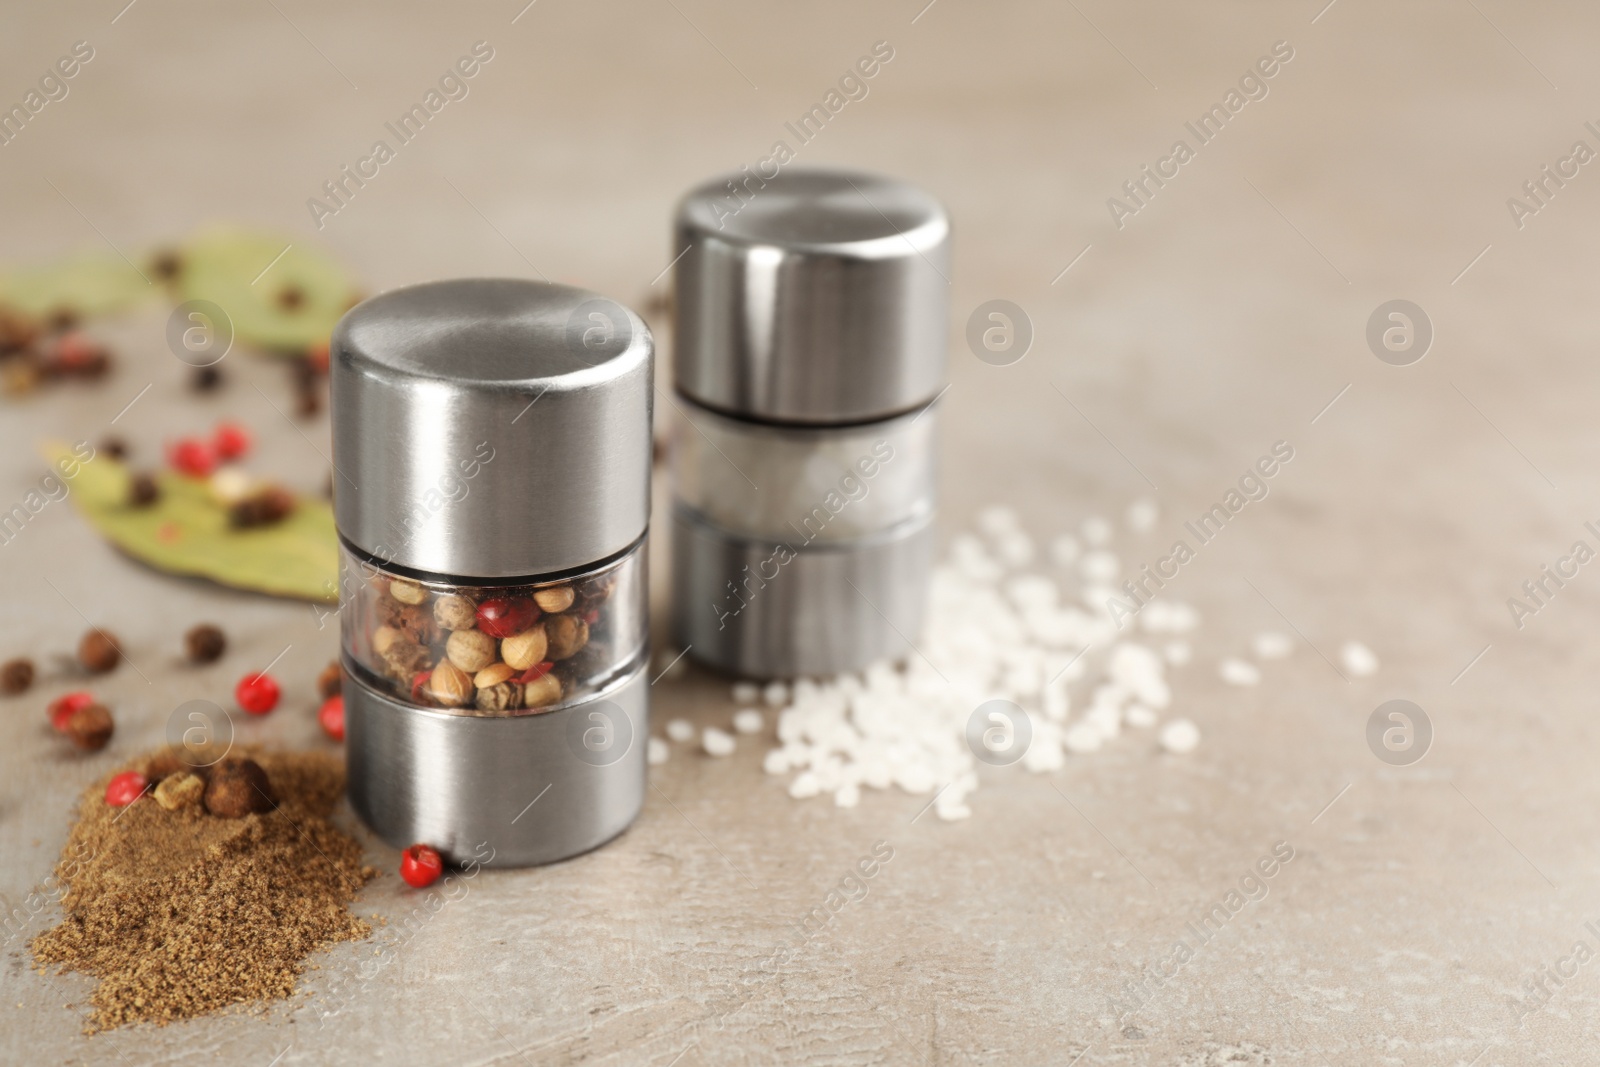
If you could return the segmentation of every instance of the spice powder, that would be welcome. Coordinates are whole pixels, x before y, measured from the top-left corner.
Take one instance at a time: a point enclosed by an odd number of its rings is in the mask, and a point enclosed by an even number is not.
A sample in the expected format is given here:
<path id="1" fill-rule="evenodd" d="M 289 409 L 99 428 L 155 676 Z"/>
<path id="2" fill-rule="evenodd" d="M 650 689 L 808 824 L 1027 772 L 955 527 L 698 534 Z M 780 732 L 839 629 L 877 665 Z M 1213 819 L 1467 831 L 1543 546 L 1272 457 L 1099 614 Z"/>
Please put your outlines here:
<path id="1" fill-rule="evenodd" d="M 270 780 L 278 807 L 265 813 L 224 819 L 196 804 L 169 811 L 149 795 L 124 808 L 111 807 L 103 796 L 109 776 L 85 793 L 56 874 L 65 887 L 62 924 L 34 938 L 30 946 L 39 969 L 53 964 L 97 977 L 86 1033 L 144 1020 L 162 1024 L 241 1004 L 291 996 L 307 955 L 320 947 L 369 936 L 372 928 L 346 908 L 376 871 L 362 862 L 362 846 L 327 820 L 345 787 L 342 760 L 330 754 L 251 752 Z M 158 752 L 118 769 L 144 772 L 152 781 L 185 768 L 166 752 Z"/>

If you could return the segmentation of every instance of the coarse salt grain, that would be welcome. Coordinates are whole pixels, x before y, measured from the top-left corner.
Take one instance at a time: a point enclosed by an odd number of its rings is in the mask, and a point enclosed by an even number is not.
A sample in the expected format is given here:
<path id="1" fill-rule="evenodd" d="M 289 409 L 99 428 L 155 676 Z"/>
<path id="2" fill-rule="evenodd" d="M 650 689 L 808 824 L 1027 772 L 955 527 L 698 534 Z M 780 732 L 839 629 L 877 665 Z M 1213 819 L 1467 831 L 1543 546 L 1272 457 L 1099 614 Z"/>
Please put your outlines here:
<path id="1" fill-rule="evenodd" d="M 1255 686 L 1261 681 L 1261 672 L 1255 665 L 1237 658 L 1229 657 L 1219 663 L 1219 675 L 1224 682 L 1236 686 Z"/>
<path id="2" fill-rule="evenodd" d="M 1175 640 L 1164 645 L 1164 654 L 1168 663 L 1174 666 L 1184 666 L 1192 660 L 1192 649 L 1187 641 Z"/>
<path id="3" fill-rule="evenodd" d="M 716 757 L 728 756 L 734 752 L 736 745 L 733 735 L 714 727 L 709 727 L 703 732 L 701 740 L 703 750 L 709 755 Z"/>
<path id="4" fill-rule="evenodd" d="M 1050 544 L 1050 553 L 1052 561 L 1059 567 L 1068 567 L 1075 563 L 1081 553 L 1081 546 L 1078 540 L 1070 535 L 1060 535 L 1052 540 Z"/>
<path id="5" fill-rule="evenodd" d="M 1288 657 L 1293 649 L 1293 642 L 1287 635 L 1277 631 L 1265 631 L 1256 635 L 1252 643 L 1253 652 L 1259 660 L 1280 660 Z"/>
<path id="6" fill-rule="evenodd" d="M 694 725 L 687 720 L 679 718 L 671 720 L 665 725 L 665 732 L 668 738 L 675 742 L 687 742 L 693 739 L 695 735 Z"/>
<path id="7" fill-rule="evenodd" d="M 1148 728 L 1155 725 L 1158 720 L 1156 711 L 1142 704 L 1135 703 L 1128 706 L 1124 713 L 1124 720 L 1130 726 L 1137 728 Z"/>
<path id="8" fill-rule="evenodd" d="M 1019 531 L 1013 531 L 996 539 L 996 554 L 1002 563 L 1011 568 L 1016 569 L 1028 566 L 1034 559 L 1034 545 L 1028 535 Z"/>
<path id="9" fill-rule="evenodd" d="M 1086 554 L 1079 563 L 1079 568 L 1085 580 L 1091 584 L 1102 585 L 1114 582 L 1121 573 L 1121 562 L 1114 553 L 1101 549 Z"/>
<path id="10" fill-rule="evenodd" d="M 1113 532 L 1113 527 L 1109 520 L 1101 516 L 1095 515 L 1084 519 L 1080 527 L 1080 533 L 1084 541 L 1092 547 L 1100 547 L 1109 543 Z"/>
<path id="11" fill-rule="evenodd" d="M 651 765 L 661 765 L 668 761 L 670 754 L 670 748 L 664 740 L 654 737 L 648 739 L 647 752 L 647 763 Z"/>
<path id="12" fill-rule="evenodd" d="M 760 733 L 764 726 L 764 717 L 760 711 L 753 709 L 744 709 L 739 711 L 734 715 L 732 723 L 736 732 L 743 734 L 753 734 Z"/>
<path id="13" fill-rule="evenodd" d="M 1127 510 L 1126 518 L 1129 528 L 1139 533 L 1146 533 L 1153 529 L 1159 516 L 1159 512 L 1156 502 L 1148 498 L 1140 498 L 1131 503 Z"/>
<path id="14" fill-rule="evenodd" d="M 1017 513 L 1011 508 L 1001 505 L 992 505 L 981 510 L 977 517 L 977 525 L 982 532 L 992 537 L 999 537 L 1019 529 L 1020 525 Z"/>
<path id="15" fill-rule="evenodd" d="M 782 682 L 775 681 L 768 684 L 762 691 L 761 696 L 765 703 L 773 707 L 782 707 L 789 701 L 789 688 Z"/>
<path id="16" fill-rule="evenodd" d="M 1350 674 L 1357 677 L 1366 677 L 1375 673 L 1379 667 L 1379 661 L 1375 653 L 1361 642 L 1352 640 L 1344 643 L 1340 651 L 1341 661 Z"/>
<path id="17" fill-rule="evenodd" d="M 756 703 L 761 697 L 761 689 L 757 684 L 750 682 L 739 682 L 732 685 L 732 699 L 736 704 L 747 705 Z"/>
<path id="18" fill-rule="evenodd" d="M 1169 722 L 1161 728 L 1158 738 L 1159 744 L 1164 750 L 1176 754 L 1185 754 L 1194 750 L 1200 742 L 1200 733 L 1197 726 L 1189 719 L 1178 719 Z"/>

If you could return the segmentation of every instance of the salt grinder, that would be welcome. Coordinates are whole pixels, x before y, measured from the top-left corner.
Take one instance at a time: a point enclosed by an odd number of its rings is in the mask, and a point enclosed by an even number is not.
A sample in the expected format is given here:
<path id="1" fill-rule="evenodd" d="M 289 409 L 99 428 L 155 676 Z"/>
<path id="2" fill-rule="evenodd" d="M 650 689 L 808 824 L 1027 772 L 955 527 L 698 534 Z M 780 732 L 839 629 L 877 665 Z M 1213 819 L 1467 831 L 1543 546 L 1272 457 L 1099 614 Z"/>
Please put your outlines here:
<path id="1" fill-rule="evenodd" d="M 341 544 L 341 620 L 349 799 L 357 813 L 392 845 L 431 844 L 452 862 L 518 867 L 554 861 L 592 849 L 626 829 L 641 808 L 645 781 L 647 632 L 645 550 L 650 497 L 653 341 L 642 320 L 619 305 L 584 290 L 512 279 L 462 279 L 397 289 L 367 300 L 343 316 L 331 344 L 335 516 Z"/>
<path id="2" fill-rule="evenodd" d="M 921 625 L 933 550 L 936 402 L 944 387 L 950 226 L 945 211 L 931 196 L 904 182 L 858 172 L 793 169 L 769 179 L 748 172 L 707 182 L 687 193 L 678 210 L 674 248 L 683 250 L 676 269 L 673 563 L 673 618 L 678 640 L 701 663 L 745 677 L 780 678 L 854 671 L 877 660 L 906 658 Z"/>

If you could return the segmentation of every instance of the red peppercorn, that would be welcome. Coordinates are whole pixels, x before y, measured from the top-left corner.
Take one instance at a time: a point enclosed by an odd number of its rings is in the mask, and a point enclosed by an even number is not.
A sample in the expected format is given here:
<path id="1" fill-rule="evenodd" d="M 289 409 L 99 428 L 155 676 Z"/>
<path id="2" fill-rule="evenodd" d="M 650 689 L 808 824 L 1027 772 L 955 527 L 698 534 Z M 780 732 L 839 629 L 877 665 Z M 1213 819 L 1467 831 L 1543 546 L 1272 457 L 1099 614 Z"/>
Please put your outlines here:
<path id="1" fill-rule="evenodd" d="M 400 868 L 401 878 L 414 888 L 426 888 L 438 879 L 442 872 L 443 866 L 442 860 L 437 850 L 430 846 L 421 844 L 415 844 L 405 850 L 402 856 Z"/>
<path id="2" fill-rule="evenodd" d="M 345 722 L 344 703 L 342 695 L 336 695 L 327 699 L 320 708 L 318 714 L 319 723 L 327 735 L 337 741 L 343 741 L 345 737 Z"/>
<path id="3" fill-rule="evenodd" d="M 539 617 L 540 611 L 531 599 L 518 597 L 485 599 L 479 606 L 477 611 L 478 629 L 494 638 L 505 638 L 526 630 Z"/>
<path id="4" fill-rule="evenodd" d="M 224 421 L 217 426 L 214 434 L 213 443 L 216 454 L 223 460 L 237 459 L 249 451 L 253 441 L 250 435 L 240 424 Z"/>
<path id="5" fill-rule="evenodd" d="M 424 702 L 422 696 L 423 690 L 431 675 L 431 670 L 426 669 L 418 671 L 414 676 L 411 687 L 411 702 L 420 704 Z"/>
<path id="6" fill-rule="evenodd" d="M 272 711 L 277 705 L 281 692 L 279 684 L 268 674 L 249 674 L 240 680 L 236 686 L 234 694 L 237 702 L 244 711 L 254 715 L 263 715 Z"/>
<path id="7" fill-rule="evenodd" d="M 197 438 L 184 438 L 169 447 L 169 462 L 174 469 L 193 477 L 205 477 L 210 475 L 216 465 L 217 457 L 211 445 Z"/>
<path id="8" fill-rule="evenodd" d="M 541 678 L 552 670 L 554 665 L 552 661 L 543 661 L 534 665 L 513 679 L 520 684 L 526 684 Z"/>
<path id="9" fill-rule="evenodd" d="M 87 691 L 74 691 L 61 696 L 47 706 L 47 710 L 53 730 L 64 734 L 67 729 L 67 723 L 73 713 L 82 708 L 95 703 L 95 697 Z"/>
<path id="10" fill-rule="evenodd" d="M 149 787 L 149 781 L 144 774 L 133 771 L 127 771 L 114 776 L 107 785 L 105 799 L 108 804 L 114 807 L 124 807 L 136 801 Z"/>

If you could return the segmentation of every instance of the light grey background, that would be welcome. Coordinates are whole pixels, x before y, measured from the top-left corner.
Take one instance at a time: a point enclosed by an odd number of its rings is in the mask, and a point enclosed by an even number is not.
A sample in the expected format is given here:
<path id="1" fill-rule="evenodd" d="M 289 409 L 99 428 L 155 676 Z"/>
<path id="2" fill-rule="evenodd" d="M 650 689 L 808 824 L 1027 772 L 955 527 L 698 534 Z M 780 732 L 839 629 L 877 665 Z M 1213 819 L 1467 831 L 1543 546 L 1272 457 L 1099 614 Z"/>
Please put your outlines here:
<path id="1" fill-rule="evenodd" d="M 301 998 L 264 1013 L 80 1038 L 85 980 L 41 980 L 7 946 L 1 1037 L 9 1061 L 619 1063 L 1061 1063 L 1264 1063 L 1509 1064 L 1582 1062 L 1593 1053 L 1600 979 L 1592 962 L 1520 1025 L 1507 1000 L 1600 920 L 1590 645 L 1598 579 L 1588 567 L 1518 631 L 1505 602 L 1599 518 L 1592 303 L 1597 177 L 1588 165 L 1518 230 L 1505 202 L 1600 119 L 1596 13 L 1577 5 L 1468 2 L 1034 3 L 715 4 L 707 0 L 410 6 L 270 1 L 22 4 L 0 12 L 0 101 L 9 103 L 80 38 L 97 56 L 0 156 L 1 260 L 25 263 L 108 242 L 129 253 L 220 217 L 323 241 L 374 288 L 462 274 L 548 275 L 640 306 L 663 291 L 674 197 L 707 174 L 755 161 L 878 39 L 896 56 L 798 158 L 879 169 L 918 181 L 946 202 L 957 225 L 942 487 L 948 531 L 995 499 L 1015 504 L 1040 536 L 1150 493 L 1164 505 L 1155 535 L 1120 546 L 1125 559 L 1150 559 L 1280 438 L 1296 456 L 1174 588 L 1206 615 L 1194 665 L 1173 673 L 1178 702 L 1206 737 L 1190 758 L 1162 757 L 1136 738 L 1048 777 L 989 767 L 970 822 L 942 825 L 905 794 L 869 794 L 855 811 L 789 800 L 748 741 L 726 762 L 678 752 L 653 778 L 641 820 L 611 848 L 546 870 L 482 875 L 360 985 L 374 945 L 346 945 L 318 959 Z M 106 548 L 64 505 L 53 504 L 1 554 L 0 651 L 42 657 L 73 646 L 87 616 L 125 636 L 132 662 L 97 687 L 115 704 L 120 732 L 101 756 L 67 754 L 39 711 L 65 678 L 0 705 L 0 891 L 14 904 L 49 871 L 77 791 L 123 756 L 161 739 L 168 709 L 196 696 L 227 701 L 233 679 L 283 651 L 284 706 L 242 735 L 315 746 L 313 678 L 336 644 L 309 609 L 151 575 Z M 262 438 L 258 466 L 308 490 L 324 481 L 327 419 L 291 427 L 287 375 L 235 353 L 227 392 L 195 404 L 154 312 L 106 328 L 122 358 L 110 381 L 0 405 L 0 495 L 14 501 L 44 472 L 31 450 L 41 436 L 98 436 L 145 383 L 155 384 L 117 425 L 150 458 L 163 437 L 232 414 Z M 480 38 L 496 57 L 319 235 L 304 204 Z M 1297 858 L 1135 1018 L 1117 1024 L 1107 1001 L 1280 840 Z M 1296 57 L 1120 231 L 1105 203 L 1281 39 Z M 1283 617 L 1325 654 L 1359 636 L 1384 660 L 1376 679 L 1348 682 L 1305 645 L 1253 690 L 1225 689 L 1213 664 Z M 869 888 L 771 979 L 741 984 L 879 839 L 895 851 Z M 1379 702 L 1413 699 L 1432 717 L 1434 749 L 1415 767 L 1387 768 L 1365 746 L 1365 721 Z M 1015 366 L 989 367 L 961 347 L 966 315 L 1002 297 L 1028 310 L 1034 348 Z M 1402 297 L 1426 309 L 1436 334 L 1424 361 L 1398 368 L 1373 358 L 1364 335 L 1373 308 Z M 723 683 L 693 674 L 655 686 L 656 713 L 724 726 L 732 710 Z M 219 620 L 236 642 L 223 664 L 196 672 L 175 665 L 183 628 Z M 398 919 L 408 907 L 389 849 L 372 849 L 383 876 L 360 906 Z"/>

